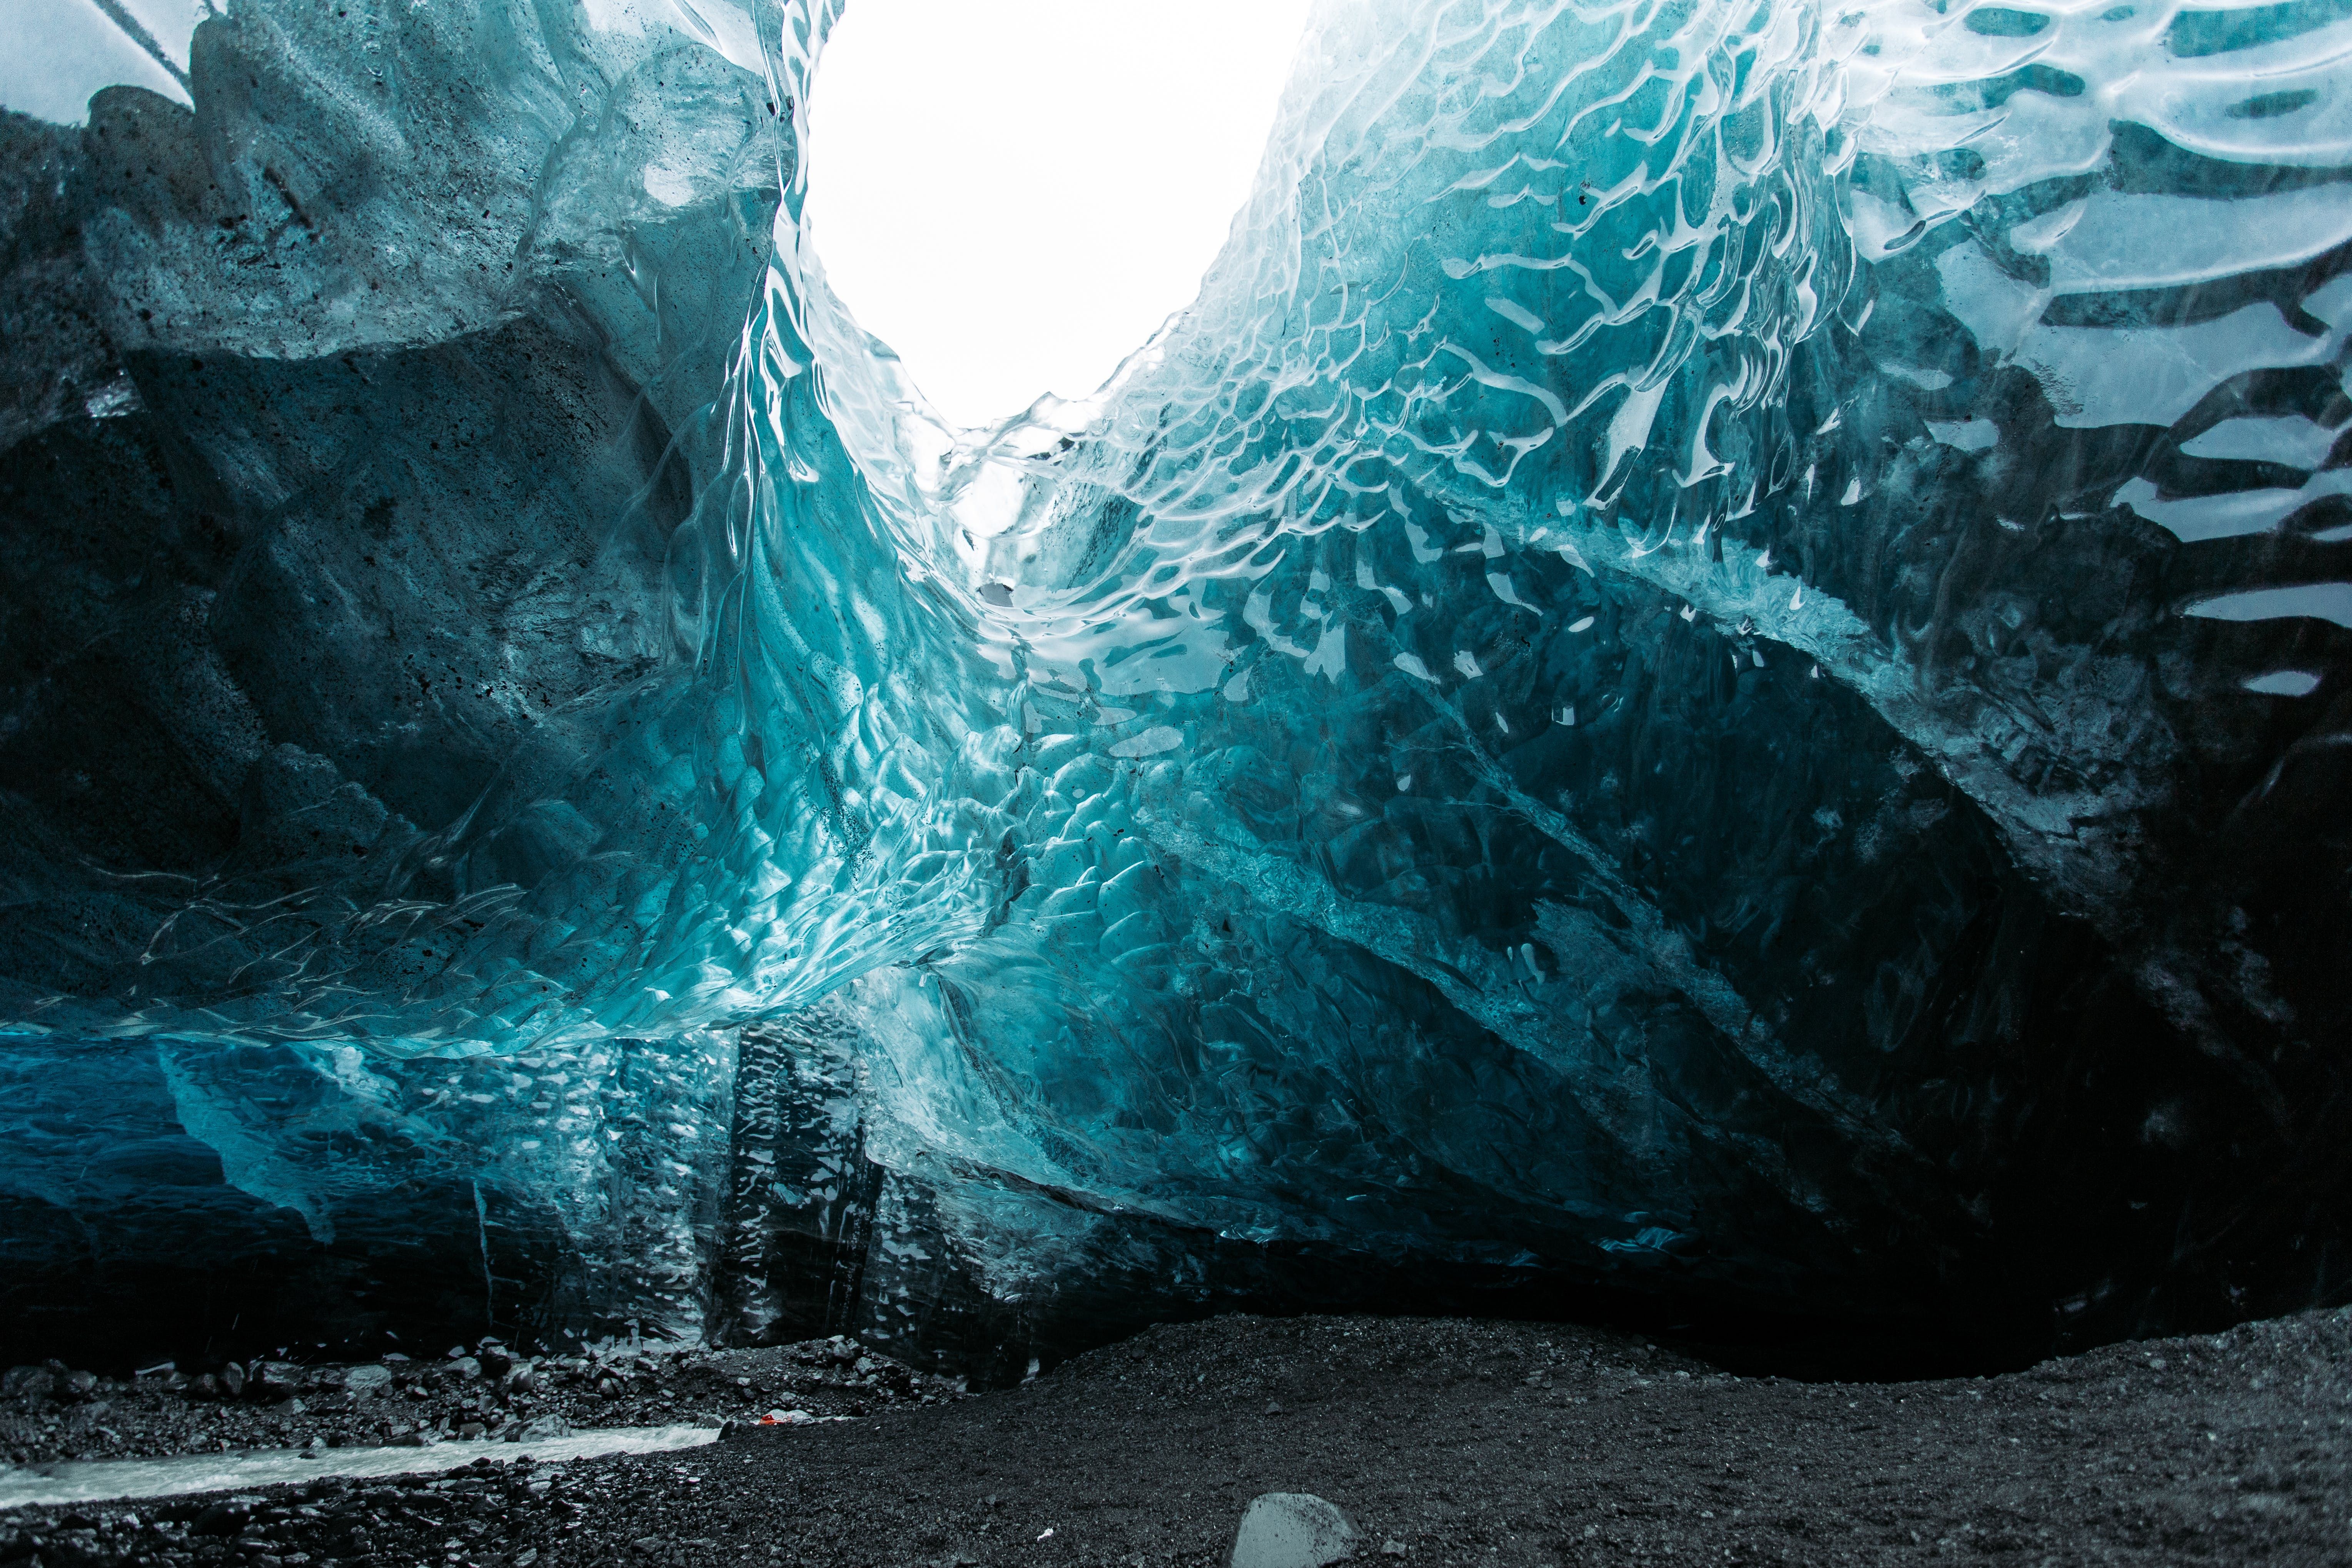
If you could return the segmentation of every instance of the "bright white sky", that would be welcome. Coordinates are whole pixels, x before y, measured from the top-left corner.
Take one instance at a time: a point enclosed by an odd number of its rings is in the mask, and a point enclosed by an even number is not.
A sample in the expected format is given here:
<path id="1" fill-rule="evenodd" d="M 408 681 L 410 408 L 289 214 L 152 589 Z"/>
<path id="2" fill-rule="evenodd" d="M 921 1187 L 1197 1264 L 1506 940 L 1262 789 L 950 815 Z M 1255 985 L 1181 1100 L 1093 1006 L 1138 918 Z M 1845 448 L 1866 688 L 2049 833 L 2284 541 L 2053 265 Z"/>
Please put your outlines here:
<path id="1" fill-rule="evenodd" d="M 1171 314 L 1192 301 L 1251 185 L 1303 27 L 1307 0 L 851 0 L 824 52 L 812 94 L 806 220 L 829 280 L 865 329 L 891 344 L 928 398 L 951 424 L 982 425 L 1018 411 L 1047 390 L 1068 398 L 1090 393 Z"/>
<path id="2" fill-rule="evenodd" d="M 137 85 L 186 103 L 188 94 L 89 0 L 0 0 L 0 106 L 58 123 L 78 124 L 85 121 L 87 100 L 100 88 L 120 83 Z M 144 26 L 177 66 L 185 70 L 195 18 L 194 0 L 124 0 L 123 10 Z"/>

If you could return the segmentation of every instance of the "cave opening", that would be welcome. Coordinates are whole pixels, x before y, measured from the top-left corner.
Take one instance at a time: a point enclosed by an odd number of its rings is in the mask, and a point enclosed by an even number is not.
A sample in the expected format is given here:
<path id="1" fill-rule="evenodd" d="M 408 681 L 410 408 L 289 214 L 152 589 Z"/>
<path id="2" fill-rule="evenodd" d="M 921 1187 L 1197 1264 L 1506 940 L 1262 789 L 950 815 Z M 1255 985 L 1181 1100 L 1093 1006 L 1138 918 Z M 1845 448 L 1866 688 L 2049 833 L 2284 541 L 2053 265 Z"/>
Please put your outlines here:
<path id="1" fill-rule="evenodd" d="M 952 426 L 985 426 L 1016 414 L 1044 395 L 1081 399 L 1193 297 L 1252 188 L 1305 23 L 1306 0 L 1164 6 L 1137 1 L 956 4 L 947 0 L 866 0 L 848 7 L 828 36 L 811 91 L 806 225 L 830 285 L 865 328 L 891 346 L 937 413 Z"/>

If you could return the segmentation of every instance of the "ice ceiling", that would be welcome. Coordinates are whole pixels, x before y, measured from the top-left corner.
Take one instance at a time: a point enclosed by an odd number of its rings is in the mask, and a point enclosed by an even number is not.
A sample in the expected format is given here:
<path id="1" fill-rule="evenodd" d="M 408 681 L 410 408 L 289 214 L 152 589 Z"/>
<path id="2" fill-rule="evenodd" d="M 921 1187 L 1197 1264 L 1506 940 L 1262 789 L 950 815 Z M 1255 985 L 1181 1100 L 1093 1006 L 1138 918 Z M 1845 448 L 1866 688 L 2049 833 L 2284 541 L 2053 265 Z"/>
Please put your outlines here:
<path id="1" fill-rule="evenodd" d="M 1208 1304 L 1491 1287 L 1567 1311 L 1601 1290 L 1685 1310 L 1891 1325 L 1989 1354 L 2298 1305 L 2345 1293 L 2347 820 L 2352 18 L 2341 5 L 1338 3 L 1318 9 L 1258 185 L 1197 300 L 1096 396 L 956 438 L 829 292 L 798 231 L 803 105 L 832 5 L 231 3 L 195 31 L 189 110 L 131 87 L 100 93 L 82 129 L 7 119 L 0 495 L 6 515 L 0 1000 L 9 1334 L 44 1345 L 197 1279 L 224 1334 L 232 1307 L 314 1340 L 415 1322 L 762 1336 L 827 1323 L 956 1354 Z"/>

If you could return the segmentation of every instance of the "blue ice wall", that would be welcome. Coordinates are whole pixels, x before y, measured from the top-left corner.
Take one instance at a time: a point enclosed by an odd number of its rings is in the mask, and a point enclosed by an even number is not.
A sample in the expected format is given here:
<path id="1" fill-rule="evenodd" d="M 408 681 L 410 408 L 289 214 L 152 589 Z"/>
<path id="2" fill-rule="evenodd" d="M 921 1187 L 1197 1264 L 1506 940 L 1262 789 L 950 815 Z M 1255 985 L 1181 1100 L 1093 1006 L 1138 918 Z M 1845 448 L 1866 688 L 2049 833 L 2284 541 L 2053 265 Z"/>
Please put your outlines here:
<path id="1" fill-rule="evenodd" d="M 194 113 L 118 89 L 77 132 L 14 120 L 11 303 L 48 301 L 7 416 L 10 913 L 0 992 L 28 1063 L 165 1037 L 159 1062 L 278 1061 L 358 1105 L 454 1074 L 397 1125 L 448 1192 L 485 1185 L 555 1264 L 539 1313 L 751 1338 L 820 1321 L 924 1338 L 1313 1292 L 1297 1268 L 1531 1281 L 1563 1310 L 1589 1292 L 1899 1325 L 2000 1353 L 2342 1294 L 2345 768 L 2349 87 L 2334 7 L 1332 5 L 1316 16 L 1255 194 L 1198 300 L 1094 397 L 952 433 L 838 305 L 798 229 L 797 118 L 829 9 L 551 12 L 486 1 L 426 16 L 235 5 L 197 29 Z M 231 1185 L 328 1240 L 344 1213 L 394 1213 L 279 1110 L 212 1121 L 177 1110 Z M 654 1059 L 604 1111 L 645 1149 L 582 1204 L 577 1169 L 518 1152 L 607 1130 L 544 1080 Z M 632 1280 L 594 1261 L 649 1249 L 670 1260 Z"/>
<path id="2" fill-rule="evenodd" d="M 0 1236 L 0 1299 L 13 1348 L 95 1365 L 170 1352 L 221 1357 L 246 1346 L 442 1349 L 452 1333 L 616 1334 L 654 1325 L 689 1334 L 699 1328 L 730 1160 L 726 1114 L 735 1056 L 706 1041 L 606 1040 L 579 1050 L 450 1058 L 371 1059 L 352 1047 L 226 1045 L 155 1037 L 101 1040 L 16 1037 L 0 1057 L 10 1133 L 0 1163 L 9 1215 Z"/>

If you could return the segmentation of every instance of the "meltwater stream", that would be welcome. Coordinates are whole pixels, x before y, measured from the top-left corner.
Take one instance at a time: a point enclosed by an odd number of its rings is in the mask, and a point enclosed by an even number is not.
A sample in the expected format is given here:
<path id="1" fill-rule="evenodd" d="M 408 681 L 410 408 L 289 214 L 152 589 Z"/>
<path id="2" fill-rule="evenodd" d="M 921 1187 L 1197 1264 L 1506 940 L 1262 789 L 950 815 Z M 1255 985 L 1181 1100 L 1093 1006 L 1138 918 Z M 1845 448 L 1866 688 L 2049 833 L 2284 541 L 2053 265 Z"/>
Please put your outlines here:
<path id="1" fill-rule="evenodd" d="M 195 29 L 188 109 L 131 87 L 99 94 L 84 128 L 10 118 L 9 296 L 37 326 L 5 342 L 0 979 L 9 1339 L 26 1358 L 644 1331 L 742 1342 L 827 1332 L 1007 1378 L 1057 1345 L 1221 1303 L 1612 1310 L 1716 1334 L 1810 1330 L 1969 1364 L 2341 1298 L 2347 1277 L 2348 664 L 2352 24 L 2333 5 L 1348 2 L 1318 9 L 1248 204 L 1195 301 L 1093 395 L 959 435 L 831 293 L 800 218 L 803 107 L 835 5 L 411 8 L 396 16 L 238 0 Z"/>
<path id="2" fill-rule="evenodd" d="M 0 1510 L 155 1499 L 298 1483 L 326 1477 L 367 1478 L 452 1471 L 483 1459 L 508 1463 L 526 1457 L 544 1464 L 609 1455 L 677 1451 L 705 1446 L 718 1439 L 717 1428 L 669 1426 L 601 1429 L 517 1445 L 489 1441 L 445 1443 L 427 1447 L 262 1451 L 149 1459 L 68 1461 L 0 1469 Z"/>

